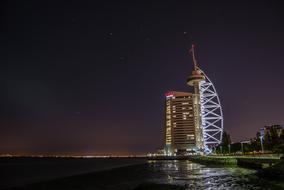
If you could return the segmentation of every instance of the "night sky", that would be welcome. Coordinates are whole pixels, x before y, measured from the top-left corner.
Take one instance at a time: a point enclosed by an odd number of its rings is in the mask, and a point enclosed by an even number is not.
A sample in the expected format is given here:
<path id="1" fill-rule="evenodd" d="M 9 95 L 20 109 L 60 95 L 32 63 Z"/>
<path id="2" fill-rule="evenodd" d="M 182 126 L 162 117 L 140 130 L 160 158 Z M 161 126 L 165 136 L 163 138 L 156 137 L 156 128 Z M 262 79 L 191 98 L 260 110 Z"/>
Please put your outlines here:
<path id="1" fill-rule="evenodd" d="M 156 3 L 137 2 L 127 3 L 100 3 L 96 1 L 50 2 L 35 1 L 31 3 L 24 1 L 1 1 L 0 58 L 0 154 L 8 153 L 17 154 L 74 154 L 78 155 L 121 154 L 139 154 L 162 148 L 164 143 L 164 93 L 171 90 L 182 91 L 192 91 L 185 83 L 192 70 L 192 62 L 188 50 L 192 43 L 196 43 L 196 51 L 199 65 L 207 74 L 214 83 L 223 106 L 225 130 L 230 133 L 233 141 L 244 140 L 254 136 L 257 130 L 265 125 L 274 124 L 284 124 L 284 86 L 284 7 L 272 0 L 248 2 L 244 1 L 228 1 L 224 2 L 216 1 L 172 1 Z"/>

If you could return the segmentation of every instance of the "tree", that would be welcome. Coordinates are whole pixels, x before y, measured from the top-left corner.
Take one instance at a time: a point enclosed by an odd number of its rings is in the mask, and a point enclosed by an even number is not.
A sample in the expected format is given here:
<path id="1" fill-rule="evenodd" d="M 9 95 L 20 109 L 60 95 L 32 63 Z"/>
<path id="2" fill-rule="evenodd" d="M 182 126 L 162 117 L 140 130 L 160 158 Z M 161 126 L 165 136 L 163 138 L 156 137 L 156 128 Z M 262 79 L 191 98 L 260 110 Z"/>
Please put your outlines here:
<path id="1" fill-rule="evenodd" d="M 283 155 L 284 151 L 284 129 L 282 129 L 279 137 L 278 140 L 277 144 L 274 145 L 273 150 L 275 153 L 282 153 Z"/>
<path id="2" fill-rule="evenodd" d="M 284 129 L 282 129 L 280 137 L 281 143 L 284 143 Z"/>
<path id="3" fill-rule="evenodd" d="M 216 153 L 228 153 L 230 152 L 229 147 L 231 143 L 231 139 L 229 134 L 228 133 L 224 131 L 222 135 L 222 141 L 216 148 Z"/>
<path id="4" fill-rule="evenodd" d="M 277 145 L 281 142 L 279 142 L 280 140 L 280 136 L 278 134 L 277 129 L 281 126 L 277 125 L 273 125 L 272 127 L 271 125 L 269 132 L 270 132 L 271 138 L 272 146 Z"/>
<path id="5" fill-rule="evenodd" d="M 231 153 L 235 153 L 240 151 L 241 149 L 241 143 L 234 143 L 232 144 L 231 145 Z"/>
<path id="6" fill-rule="evenodd" d="M 261 149 L 261 143 L 260 136 L 260 132 L 257 132 L 256 136 L 254 138 L 250 139 L 251 144 L 250 142 L 251 150 L 252 151 L 260 151 Z"/>
<path id="7" fill-rule="evenodd" d="M 222 135 L 222 143 L 220 143 L 224 146 L 227 146 L 231 144 L 231 140 L 230 135 L 226 132 L 224 131 Z"/>
<path id="8" fill-rule="evenodd" d="M 266 131 L 267 130 L 264 137 L 264 144 L 265 150 L 268 150 L 276 153 L 283 152 L 281 149 L 283 148 L 282 144 L 284 144 L 283 138 L 283 129 L 281 129 L 281 126 L 277 125 L 271 125 L 273 126 L 266 127 Z M 282 130 L 280 135 L 279 136 L 278 130 Z"/>

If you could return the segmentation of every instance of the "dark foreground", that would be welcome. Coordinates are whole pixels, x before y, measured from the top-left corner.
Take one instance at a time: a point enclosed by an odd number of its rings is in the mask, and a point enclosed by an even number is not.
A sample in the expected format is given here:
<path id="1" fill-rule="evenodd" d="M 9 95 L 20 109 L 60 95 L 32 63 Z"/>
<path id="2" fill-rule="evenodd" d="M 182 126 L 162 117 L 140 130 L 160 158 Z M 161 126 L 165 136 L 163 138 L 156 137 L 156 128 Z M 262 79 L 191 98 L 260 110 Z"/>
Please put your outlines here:
<path id="1" fill-rule="evenodd" d="M 99 171 L 112 169 L 118 167 L 126 166 L 136 164 L 147 163 L 146 159 L 140 158 L 70 158 L 72 157 L 66 158 L 44 157 L 43 158 L 37 157 L 2 157 L 0 160 L 0 189 L 4 189 L 9 187 L 20 186 L 45 181 L 56 179 L 64 177 L 95 172 Z"/>
<path id="2" fill-rule="evenodd" d="M 281 183 L 271 180 L 267 180 L 258 176 L 256 171 L 237 167 L 207 166 L 195 163 L 185 160 L 175 161 L 177 160 L 161 161 L 155 161 L 112 169 L 67 177 L 57 179 L 23 186 L 15 188 L 9 188 L 16 190 L 75 190 L 86 189 L 99 190 L 148 190 L 152 189 L 156 190 L 163 189 L 161 190 L 204 189 L 238 189 L 284 189 L 283 183 Z"/>
<path id="3" fill-rule="evenodd" d="M 40 189 L 45 190 L 60 190 L 65 189 L 72 190 L 83 189 L 102 190 L 100 189 L 109 190 L 116 190 L 139 189 L 143 189 L 155 186 L 155 189 L 161 188 L 162 189 L 181 189 L 180 187 L 170 186 L 174 188 L 168 188 L 168 185 L 164 185 L 162 186 L 151 183 L 143 183 L 154 176 L 149 171 L 148 164 L 141 164 L 139 165 L 129 166 L 115 169 L 87 174 L 68 177 L 41 183 L 34 184 L 23 186 L 25 187 L 14 188 L 12 189 L 19 190 L 36 190 Z"/>

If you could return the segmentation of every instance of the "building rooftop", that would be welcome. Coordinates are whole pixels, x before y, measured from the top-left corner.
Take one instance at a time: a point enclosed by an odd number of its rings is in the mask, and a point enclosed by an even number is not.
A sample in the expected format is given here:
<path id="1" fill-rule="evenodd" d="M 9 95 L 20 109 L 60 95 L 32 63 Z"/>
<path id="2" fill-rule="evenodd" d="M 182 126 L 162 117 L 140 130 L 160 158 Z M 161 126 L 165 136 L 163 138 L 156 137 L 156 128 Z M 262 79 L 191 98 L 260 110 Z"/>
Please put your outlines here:
<path id="1" fill-rule="evenodd" d="M 166 93 L 165 94 L 166 97 L 171 96 L 176 96 L 174 97 L 183 96 L 188 96 L 192 95 L 192 93 L 186 92 L 171 91 L 170 91 Z"/>

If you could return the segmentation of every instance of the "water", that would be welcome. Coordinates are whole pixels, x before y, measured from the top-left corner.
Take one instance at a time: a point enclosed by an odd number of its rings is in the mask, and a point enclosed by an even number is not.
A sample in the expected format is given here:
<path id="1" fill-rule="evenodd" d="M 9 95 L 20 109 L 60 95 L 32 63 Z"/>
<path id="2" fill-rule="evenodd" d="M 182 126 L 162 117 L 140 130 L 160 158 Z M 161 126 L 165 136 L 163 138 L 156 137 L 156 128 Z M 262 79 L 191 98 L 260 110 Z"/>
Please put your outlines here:
<path id="1" fill-rule="evenodd" d="M 170 160 L 172 161 L 150 161 L 149 164 L 152 171 L 156 174 L 151 181 L 155 183 L 162 183 L 180 185 L 186 187 L 186 189 L 195 189 L 216 190 L 214 189 L 223 190 L 234 189 L 238 190 L 245 189 L 282 189 L 283 187 L 279 186 L 263 179 L 257 178 L 255 170 L 246 169 L 238 167 L 227 167 L 219 166 L 221 167 L 207 166 L 203 165 L 184 160 L 185 161 Z"/>
<path id="2" fill-rule="evenodd" d="M 8 157 L 6 158 L 0 158 L 0 189 L 8 188 L 9 187 L 20 186 L 54 179 L 64 177 L 105 170 L 113 168 L 136 164 L 146 163 L 146 159 L 124 158 L 55 158 L 47 157 L 49 158 L 31 157 L 14 157 L 10 158 Z"/>
<path id="3" fill-rule="evenodd" d="M 207 166 L 191 162 L 186 160 L 150 161 L 143 159 L 128 158 L 86 159 L 60 158 L 15 158 L 11 159 L 3 159 L 0 163 L 0 189 L 7 187 L 20 186 L 40 182 L 43 184 L 36 187 L 36 184 L 24 189 L 58 189 L 62 190 L 66 189 L 70 190 L 77 189 L 88 189 L 125 190 L 131 190 L 143 183 L 151 182 L 161 184 L 170 184 L 183 186 L 188 190 L 198 189 L 213 190 L 224 190 L 271 189 L 284 189 L 284 185 L 279 184 L 260 178 L 256 175 L 257 171 L 238 167 L 212 166 Z M 54 182 L 48 182 L 48 180 L 59 179 Z M 73 177 L 61 178 L 73 175 Z"/>

